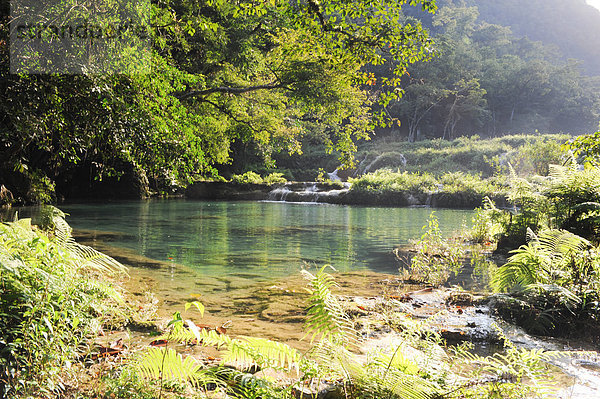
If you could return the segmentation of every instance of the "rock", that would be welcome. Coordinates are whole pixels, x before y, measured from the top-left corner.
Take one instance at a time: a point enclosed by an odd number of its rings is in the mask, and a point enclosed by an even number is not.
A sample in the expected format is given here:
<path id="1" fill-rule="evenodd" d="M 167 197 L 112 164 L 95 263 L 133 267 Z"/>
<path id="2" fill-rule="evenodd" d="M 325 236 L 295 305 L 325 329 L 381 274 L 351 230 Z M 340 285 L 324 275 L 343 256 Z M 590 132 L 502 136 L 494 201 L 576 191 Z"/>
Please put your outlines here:
<path id="1" fill-rule="evenodd" d="M 461 291 L 451 291 L 448 295 L 445 302 L 449 305 L 472 306 L 474 301 L 473 295 L 467 292 Z"/>
<path id="2" fill-rule="evenodd" d="M 297 373 L 287 373 L 283 371 L 269 368 L 258 371 L 258 372 L 254 374 L 255 378 L 266 380 L 271 382 L 275 385 L 283 388 L 288 386 L 293 383 L 297 379 L 293 376 Z"/>
<path id="3" fill-rule="evenodd" d="M 346 399 L 343 388 L 337 385 L 324 383 L 319 386 L 318 389 L 302 386 L 297 386 L 292 388 L 292 392 L 295 398 L 300 399 Z"/>

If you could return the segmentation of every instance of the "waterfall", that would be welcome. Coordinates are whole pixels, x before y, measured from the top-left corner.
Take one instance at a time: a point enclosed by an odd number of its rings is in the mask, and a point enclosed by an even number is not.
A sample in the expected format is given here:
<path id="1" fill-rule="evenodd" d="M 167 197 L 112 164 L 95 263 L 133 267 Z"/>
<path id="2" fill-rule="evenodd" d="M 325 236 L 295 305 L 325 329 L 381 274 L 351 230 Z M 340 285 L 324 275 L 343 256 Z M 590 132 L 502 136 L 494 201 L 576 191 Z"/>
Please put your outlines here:
<path id="1" fill-rule="evenodd" d="M 287 186 L 279 187 L 278 187 L 269 192 L 267 201 L 285 201 L 287 197 L 292 191 Z"/>
<path id="2" fill-rule="evenodd" d="M 332 172 L 327 174 L 330 180 L 335 181 L 341 181 L 341 179 L 338 175 L 339 168 L 337 168 Z"/>
<path id="3" fill-rule="evenodd" d="M 343 195 L 349 191 L 350 187 L 350 183 L 344 183 L 342 188 L 334 187 L 325 183 L 305 182 L 303 183 L 287 183 L 283 186 L 278 187 L 272 190 L 268 195 L 268 201 L 296 202 L 309 203 L 336 203 L 339 196 Z"/>

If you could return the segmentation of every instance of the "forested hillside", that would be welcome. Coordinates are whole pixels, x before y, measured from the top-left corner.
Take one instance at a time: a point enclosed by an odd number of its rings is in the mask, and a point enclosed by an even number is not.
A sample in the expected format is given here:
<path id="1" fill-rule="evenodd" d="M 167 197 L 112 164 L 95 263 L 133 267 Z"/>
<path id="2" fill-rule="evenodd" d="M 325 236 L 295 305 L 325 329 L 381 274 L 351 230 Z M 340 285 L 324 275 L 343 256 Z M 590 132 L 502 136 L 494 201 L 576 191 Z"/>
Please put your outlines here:
<path id="1" fill-rule="evenodd" d="M 600 34 L 600 12 L 578 1 L 557 0 L 521 2 L 501 1 L 463 2 L 439 1 L 440 10 L 432 17 L 413 10 L 407 12 L 408 16 L 423 21 L 424 26 L 431 30 L 437 54 L 430 62 L 420 62 L 408 67 L 408 73 L 403 79 L 404 97 L 387 108 L 388 112 L 399 119 L 400 127 L 390 133 L 411 140 L 438 137 L 450 139 L 463 135 L 478 134 L 491 137 L 504 134 L 543 132 L 579 134 L 595 130 L 600 119 L 600 77 L 585 75 L 583 65 L 591 73 L 598 64 L 592 55 L 600 48 L 593 38 Z M 572 56 L 585 57 L 585 65 L 578 61 L 566 59 Z M 385 76 L 389 72 L 382 68 L 375 73 Z M 585 18 L 579 18 L 581 13 L 587 13 Z M 562 51 L 565 46 L 569 47 L 569 52 Z"/>
<path id="2" fill-rule="evenodd" d="M 564 57 L 581 60 L 583 69 L 588 75 L 600 75 L 600 21 L 600 10 L 588 5 L 585 0 L 530 0 L 526 1 L 508 0 L 497 1 L 491 0 L 468 0 L 467 5 L 477 5 L 483 20 L 492 23 L 508 26 L 519 36 L 526 36 L 530 39 L 556 45 Z"/>

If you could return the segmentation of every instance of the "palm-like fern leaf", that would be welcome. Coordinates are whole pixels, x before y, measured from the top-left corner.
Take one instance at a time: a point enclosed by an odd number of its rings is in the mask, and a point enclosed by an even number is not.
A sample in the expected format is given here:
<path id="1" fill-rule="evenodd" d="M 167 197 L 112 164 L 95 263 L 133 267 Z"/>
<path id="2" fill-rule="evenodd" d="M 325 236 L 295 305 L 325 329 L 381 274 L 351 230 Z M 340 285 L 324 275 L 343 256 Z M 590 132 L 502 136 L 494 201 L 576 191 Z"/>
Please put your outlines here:
<path id="1" fill-rule="evenodd" d="M 529 243 L 511 252 L 513 254 L 507 263 L 498 269 L 491 281 L 493 287 L 500 291 L 507 291 L 515 287 L 522 288 L 535 283 L 552 284 L 555 277 L 561 273 L 561 269 L 570 258 L 576 254 L 590 248 L 590 242 L 583 238 L 564 230 L 549 229 L 535 235 L 532 231 L 528 231 Z"/>
<path id="2" fill-rule="evenodd" d="M 174 335 L 170 334 L 171 340 L 173 336 L 183 338 L 183 341 L 189 341 L 190 335 L 194 337 L 198 342 L 208 346 L 224 347 L 226 348 L 222 356 L 224 362 L 233 362 L 238 364 L 243 367 L 249 367 L 256 364 L 262 367 L 268 367 L 282 369 L 294 369 L 298 370 L 302 356 L 298 351 L 285 344 L 262 338 L 250 337 L 240 337 L 233 339 L 224 334 L 219 334 L 213 330 L 200 329 L 190 320 L 185 321 L 190 330 L 186 330 L 183 326 L 174 329 Z"/>
<path id="3" fill-rule="evenodd" d="M 149 379 L 154 379 L 175 380 L 183 382 L 189 382 L 194 385 L 198 386 L 216 382 L 216 380 L 210 371 L 204 368 L 193 358 L 189 356 L 185 358 L 173 349 L 169 348 L 156 348 L 152 347 L 140 353 L 135 361 L 134 366 L 139 375 Z"/>
<path id="4" fill-rule="evenodd" d="M 223 354 L 223 360 L 226 362 L 235 362 L 245 367 L 249 367 L 256 364 L 262 367 L 267 367 L 279 369 L 293 369 L 298 370 L 301 359 L 300 353 L 286 344 L 277 342 L 262 338 L 248 337 L 241 338 L 232 340 L 227 349 Z"/>
<path id="5" fill-rule="evenodd" d="M 335 340 L 344 341 L 348 344 L 354 340 L 353 334 L 354 330 L 339 301 L 331 291 L 332 288 L 337 286 L 332 276 L 324 271 L 326 267 L 333 267 L 326 265 L 319 270 L 315 276 L 303 269 L 303 274 L 310 280 L 310 296 L 306 324 L 307 334 L 312 334 L 311 343 L 318 335 L 322 339 L 326 339 L 330 338 Z"/>

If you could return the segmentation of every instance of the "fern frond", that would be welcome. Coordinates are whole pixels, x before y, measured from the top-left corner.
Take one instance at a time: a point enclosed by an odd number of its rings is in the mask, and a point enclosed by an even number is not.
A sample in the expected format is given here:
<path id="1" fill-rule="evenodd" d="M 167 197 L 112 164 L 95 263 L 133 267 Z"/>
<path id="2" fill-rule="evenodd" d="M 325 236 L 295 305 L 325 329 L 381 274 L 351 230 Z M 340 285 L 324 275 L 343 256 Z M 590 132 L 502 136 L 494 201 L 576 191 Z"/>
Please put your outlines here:
<path id="1" fill-rule="evenodd" d="M 563 258 L 563 257 L 586 249 L 590 247 L 591 243 L 587 240 L 568 231 L 555 229 L 548 229 L 538 234 L 538 242 L 539 250 L 545 253 L 548 253 L 555 257 Z"/>
<path id="2" fill-rule="evenodd" d="M 175 342 L 186 344 L 192 343 L 197 340 L 197 336 L 189 329 L 185 328 L 181 323 L 177 323 L 179 324 L 175 324 L 171 331 L 158 337 L 158 339 L 162 339 L 170 341 Z"/>
<path id="3" fill-rule="evenodd" d="M 174 380 L 182 382 L 188 382 L 196 386 L 204 385 L 217 382 L 217 381 L 209 370 L 203 370 L 201 365 L 195 359 L 190 356 L 184 358 L 181 354 L 170 348 L 153 348 L 147 349 L 139 354 L 134 364 L 135 369 L 139 376 L 149 379 L 153 379 Z"/>
<path id="4" fill-rule="evenodd" d="M 331 275 L 325 272 L 326 267 L 333 268 L 329 265 L 325 265 L 314 275 L 305 270 L 301 271 L 310 281 L 310 296 L 306 324 L 307 335 L 312 334 L 311 343 L 319 335 L 321 340 L 326 339 L 331 339 L 343 342 L 347 345 L 351 343 L 355 340 L 353 327 L 337 298 L 331 291 L 337 284 Z"/>
<path id="5" fill-rule="evenodd" d="M 285 344 L 262 338 L 248 337 L 240 337 L 240 338 L 232 340 L 227 349 L 223 354 L 223 360 L 226 362 L 235 362 L 247 367 L 257 364 L 262 367 L 266 367 L 289 370 L 293 369 L 298 371 L 300 362 L 302 357 L 298 351 Z"/>
<path id="6" fill-rule="evenodd" d="M 126 267 L 111 257 L 100 252 L 91 247 L 80 244 L 75 241 L 72 236 L 72 229 L 62 216 L 54 216 L 53 221 L 55 228 L 54 233 L 58 244 L 62 246 L 71 253 L 74 257 L 78 259 L 81 265 L 85 267 L 109 274 L 122 273 L 126 273 Z"/>
<path id="7" fill-rule="evenodd" d="M 189 330 L 194 336 L 197 341 L 205 346 L 214 346 L 218 348 L 224 347 L 230 345 L 233 340 L 225 334 L 220 334 L 213 330 L 201 329 L 196 326 L 191 320 L 185 320 L 187 327 L 188 325 Z"/>

